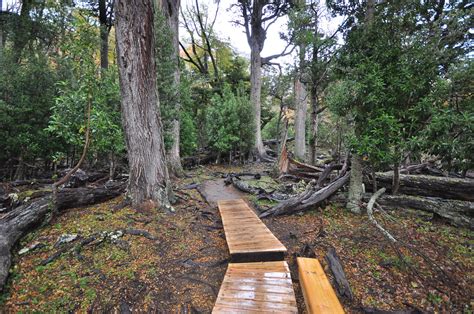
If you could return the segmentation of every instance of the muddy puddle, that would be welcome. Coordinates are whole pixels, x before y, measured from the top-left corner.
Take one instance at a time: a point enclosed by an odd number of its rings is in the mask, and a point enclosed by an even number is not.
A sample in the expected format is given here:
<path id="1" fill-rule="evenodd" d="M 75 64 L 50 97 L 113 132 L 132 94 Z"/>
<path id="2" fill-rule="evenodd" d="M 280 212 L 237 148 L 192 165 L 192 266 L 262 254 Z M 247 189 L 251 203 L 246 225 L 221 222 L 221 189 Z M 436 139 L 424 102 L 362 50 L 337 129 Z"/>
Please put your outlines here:
<path id="1" fill-rule="evenodd" d="M 224 179 L 218 179 L 206 181 L 201 185 L 200 189 L 201 193 L 205 196 L 206 200 L 213 205 L 216 205 L 218 200 L 242 199 L 246 199 L 246 194 L 238 190 L 231 185 L 225 185 Z"/>

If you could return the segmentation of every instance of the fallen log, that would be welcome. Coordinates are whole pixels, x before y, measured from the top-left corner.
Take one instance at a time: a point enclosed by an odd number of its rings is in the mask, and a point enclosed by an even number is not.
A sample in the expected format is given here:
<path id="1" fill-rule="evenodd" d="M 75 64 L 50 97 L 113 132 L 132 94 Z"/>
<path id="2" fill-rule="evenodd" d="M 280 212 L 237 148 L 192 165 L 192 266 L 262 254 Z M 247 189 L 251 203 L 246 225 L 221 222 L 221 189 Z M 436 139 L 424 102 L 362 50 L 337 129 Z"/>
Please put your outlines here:
<path id="1" fill-rule="evenodd" d="M 303 211 L 315 207 L 335 193 L 338 190 L 349 181 L 349 177 L 350 173 L 346 173 L 345 175 L 339 178 L 325 187 L 319 190 L 315 190 L 316 182 L 314 181 L 310 182 L 305 192 L 301 193 L 301 194 L 280 203 L 259 215 L 261 218 L 273 215 L 280 215 L 293 213 Z"/>
<path id="2" fill-rule="evenodd" d="M 11 262 L 11 251 L 15 244 L 25 235 L 36 227 L 43 223 L 52 209 L 52 194 L 38 199 L 30 203 L 22 205 L 14 209 L 0 218 L 0 291 L 2 291 L 7 279 Z M 56 208 L 60 211 L 69 208 L 89 205 L 107 200 L 115 197 L 123 193 L 126 184 L 117 182 L 111 185 L 97 188 L 82 188 L 72 189 L 68 188 L 58 191 Z"/>
<path id="3" fill-rule="evenodd" d="M 425 211 L 436 214 L 448 220 L 452 224 L 456 226 L 468 227 L 474 230 L 474 202 L 444 199 L 440 198 L 403 195 L 386 195 L 379 198 L 377 201 L 382 206 L 393 208 L 408 208 Z"/>
<path id="4" fill-rule="evenodd" d="M 389 209 L 413 209 L 436 214 L 448 220 L 449 223 L 455 226 L 462 227 L 467 227 L 474 230 L 474 202 L 445 199 L 441 198 L 417 196 L 405 195 L 384 195 L 377 199 L 377 203 Z M 343 193 L 338 193 L 332 197 L 329 202 L 345 205 L 348 197 Z M 363 199 L 366 203 L 370 200 L 371 194 L 364 194 Z"/>
<path id="5" fill-rule="evenodd" d="M 337 290 L 340 296 L 344 296 L 350 300 L 353 300 L 353 294 L 348 281 L 345 275 L 344 268 L 343 270 L 342 264 L 334 248 L 332 246 L 328 251 L 326 255 L 326 259 L 328 263 L 330 269 L 334 276 Z"/>
<path id="6" fill-rule="evenodd" d="M 406 175 L 400 174 L 400 182 L 399 193 L 403 194 L 420 196 L 439 197 L 447 199 L 454 199 L 468 201 L 474 201 L 474 180 L 470 179 L 455 178 L 449 177 L 439 177 L 423 175 Z M 378 186 L 380 187 L 384 187 L 391 192 L 393 176 L 393 172 L 375 173 Z M 372 184 L 366 179 L 364 182 L 369 189 Z"/>

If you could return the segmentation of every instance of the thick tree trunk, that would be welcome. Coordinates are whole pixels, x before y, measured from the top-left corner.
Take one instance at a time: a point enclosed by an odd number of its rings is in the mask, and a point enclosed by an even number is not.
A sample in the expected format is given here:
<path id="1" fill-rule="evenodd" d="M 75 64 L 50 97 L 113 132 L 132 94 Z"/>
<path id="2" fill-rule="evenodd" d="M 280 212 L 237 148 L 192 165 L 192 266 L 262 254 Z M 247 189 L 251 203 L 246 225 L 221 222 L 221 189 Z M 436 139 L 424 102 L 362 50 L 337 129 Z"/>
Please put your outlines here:
<path id="1" fill-rule="evenodd" d="M 264 148 L 261 132 L 261 89 L 262 85 L 261 72 L 261 60 L 260 51 L 258 47 L 251 46 L 251 51 L 251 90 L 250 99 L 253 107 L 255 120 L 254 119 L 255 135 L 255 141 L 254 148 L 258 158 L 266 158 L 266 152 Z"/>
<path id="2" fill-rule="evenodd" d="M 407 175 L 401 174 L 399 177 L 399 193 L 411 195 L 438 197 L 449 199 L 453 199 L 469 201 L 474 201 L 474 180 L 469 179 L 446 177 L 440 177 L 424 175 Z M 391 190 L 394 173 L 392 172 L 385 172 L 383 173 L 376 173 L 375 175 L 379 188 L 384 186 L 387 190 Z"/>
<path id="3" fill-rule="evenodd" d="M 295 93 L 295 105 L 296 109 L 295 126 L 295 157 L 300 160 L 304 161 L 306 153 L 306 140 L 305 136 L 306 126 L 305 122 L 306 122 L 307 103 L 306 98 L 306 90 L 304 85 L 301 81 L 301 74 L 299 71 L 295 81 L 294 87 Z"/>
<path id="4" fill-rule="evenodd" d="M 174 110 L 175 112 L 172 123 L 172 127 L 171 131 L 173 140 L 172 146 L 167 153 L 167 158 L 170 174 L 174 176 L 182 176 L 184 172 L 181 164 L 180 153 L 180 111 L 179 90 L 180 80 L 179 57 L 179 16 L 180 0 L 159 0 L 161 3 L 161 10 L 166 18 L 172 34 L 173 54 L 171 57 L 174 63 L 174 89 L 177 94 L 175 106 Z"/>
<path id="5" fill-rule="evenodd" d="M 11 251 L 14 246 L 22 237 L 45 221 L 47 214 L 51 212 L 51 195 L 50 195 L 18 207 L 0 218 L 0 291 L 2 291 L 7 279 L 11 263 Z M 124 187 L 122 183 L 96 188 L 83 188 L 65 189 L 58 191 L 56 198 L 56 205 L 58 210 L 83 206 L 105 201 L 123 193 Z"/>
<path id="6" fill-rule="evenodd" d="M 360 156 L 356 153 L 352 154 L 351 163 L 350 181 L 349 188 L 349 195 L 347 204 L 346 208 L 352 212 L 358 214 L 361 212 L 360 205 L 363 193 L 363 185 L 362 160 Z"/>
<path id="7" fill-rule="evenodd" d="M 137 205 L 147 200 L 155 201 L 158 207 L 169 207 L 169 198 L 171 194 L 168 171 L 166 163 L 156 79 L 155 44 L 153 27 L 154 23 L 153 5 L 151 1 L 141 0 L 119 0 L 116 5 L 116 30 L 117 54 L 122 100 L 121 98 L 122 117 L 126 140 L 130 173 L 128 192 L 133 205 Z"/>

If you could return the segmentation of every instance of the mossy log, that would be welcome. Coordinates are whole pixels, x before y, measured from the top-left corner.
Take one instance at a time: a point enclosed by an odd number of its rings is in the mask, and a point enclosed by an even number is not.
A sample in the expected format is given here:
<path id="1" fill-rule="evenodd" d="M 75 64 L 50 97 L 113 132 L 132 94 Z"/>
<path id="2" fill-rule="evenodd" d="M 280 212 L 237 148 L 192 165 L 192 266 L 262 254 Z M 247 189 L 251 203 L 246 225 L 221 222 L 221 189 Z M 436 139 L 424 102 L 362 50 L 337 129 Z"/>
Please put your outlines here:
<path id="1" fill-rule="evenodd" d="M 100 187 L 86 188 L 66 188 L 58 191 L 55 204 L 52 203 L 52 195 L 45 196 L 37 199 L 27 204 L 22 205 L 14 209 L 0 218 L 0 291 L 2 291 L 8 276 L 11 263 L 11 251 L 18 241 L 25 235 L 44 222 L 48 216 L 52 211 L 53 206 L 60 211 L 69 208 L 84 206 L 93 204 L 111 199 L 123 193 L 125 188 L 125 183 L 117 183 L 119 182 Z"/>

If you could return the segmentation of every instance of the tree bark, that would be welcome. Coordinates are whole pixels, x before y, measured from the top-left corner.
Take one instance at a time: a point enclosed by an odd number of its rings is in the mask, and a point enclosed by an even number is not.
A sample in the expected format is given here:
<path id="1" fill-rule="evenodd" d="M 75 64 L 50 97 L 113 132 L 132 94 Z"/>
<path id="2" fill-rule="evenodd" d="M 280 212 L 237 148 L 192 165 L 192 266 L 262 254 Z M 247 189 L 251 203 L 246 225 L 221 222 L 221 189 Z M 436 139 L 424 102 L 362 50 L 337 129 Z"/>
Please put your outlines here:
<path id="1" fill-rule="evenodd" d="M 357 153 L 352 154 L 351 163 L 350 181 L 349 188 L 349 195 L 347 204 L 346 208 L 352 212 L 358 214 L 361 212 L 360 206 L 361 198 L 362 200 L 363 188 L 362 159 Z"/>
<path id="2" fill-rule="evenodd" d="M 424 175 L 407 175 L 401 174 L 399 177 L 399 192 L 403 194 L 422 196 L 440 197 L 448 199 L 454 199 L 468 201 L 474 201 L 474 180 L 469 179 L 446 177 L 440 177 Z M 375 175 L 379 188 L 384 186 L 387 190 L 391 190 L 394 173 L 392 172 L 385 172 L 383 173 L 376 173 Z"/>
<path id="3" fill-rule="evenodd" d="M 28 204 L 22 205 L 13 210 L 0 218 L 0 291 L 2 291 L 8 276 L 11 263 L 11 251 L 14 246 L 22 237 L 45 221 L 47 214 L 51 212 L 51 195 L 43 197 Z M 124 183 L 118 183 L 113 185 L 109 185 L 102 187 L 65 189 L 58 191 L 56 198 L 57 202 L 56 206 L 58 210 L 83 206 L 105 201 L 120 195 L 124 189 Z"/>
<path id="4" fill-rule="evenodd" d="M 255 129 L 255 142 L 254 147 L 258 158 L 266 158 L 266 152 L 263 143 L 261 132 L 261 89 L 262 85 L 261 72 L 261 60 L 260 51 L 257 44 L 253 44 L 251 47 L 251 75 L 250 79 L 251 83 L 251 90 L 250 99 L 253 107 L 255 120 L 254 119 Z"/>
<path id="5" fill-rule="evenodd" d="M 107 15 L 107 11 L 106 0 L 99 0 L 99 12 L 100 34 L 100 53 L 101 69 L 104 70 L 108 68 L 108 62 L 109 64 L 108 55 L 108 45 L 109 33 Z"/>
<path id="6" fill-rule="evenodd" d="M 400 174 L 399 163 L 395 163 L 394 166 L 393 174 L 392 189 L 392 194 L 395 195 L 397 194 L 399 189 L 400 183 Z M 374 191 L 377 190 L 375 187 Z"/>
<path id="7" fill-rule="evenodd" d="M 295 157 L 299 159 L 304 161 L 306 157 L 306 139 L 305 135 L 306 131 L 306 115 L 307 109 L 306 94 L 306 90 L 304 85 L 301 81 L 301 69 L 296 76 L 294 85 L 295 93 L 296 108 L 295 127 Z M 300 47 L 300 50 L 305 48 Z M 300 62 L 300 69 L 301 67 L 301 60 Z"/>
<path id="8" fill-rule="evenodd" d="M 176 101 L 174 107 L 174 114 L 172 122 L 171 131 L 173 142 L 167 153 L 168 168 L 171 175 L 178 177 L 182 176 L 184 172 L 181 164 L 180 153 L 180 110 L 181 108 L 179 98 L 180 75 L 179 60 L 179 16 L 180 0 L 158 0 L 160 8 L 166 19 L 172 34 L 172 53 L 171 60 L 173 60 L 174 66 L 174 82 L 173 80 L 174 89 L 177 94 Z"/>
<path id="9" fill-rule="evenodd" d="M 310 132 L 310 137 L 309 160 L 310 164 L 316 164 L 317 142 L 317 136 L 319 124 L 318 111 L 319 107 L 317 91 L 317 88 L 314 84 L 311 89 L 311 109 Z"/>
<path id="10" fill-rule="evenodd" d="M 131 199 L 133 205 L 138 205 L 147 200 L 153 200 L 158 207 L 169 208 L 169 198 L 171 194 L 171 188 L 166 161 L 156 79 L 154 24 L 153 5 L 151 1 L 141 0 L 118 0 L 116 11 L 116 30 L 117 52 L 121 92 L 121 101 L 122 117 L 126 140 L 130 173 L 130 178 L 128 188 L 128 195 Z"/>

